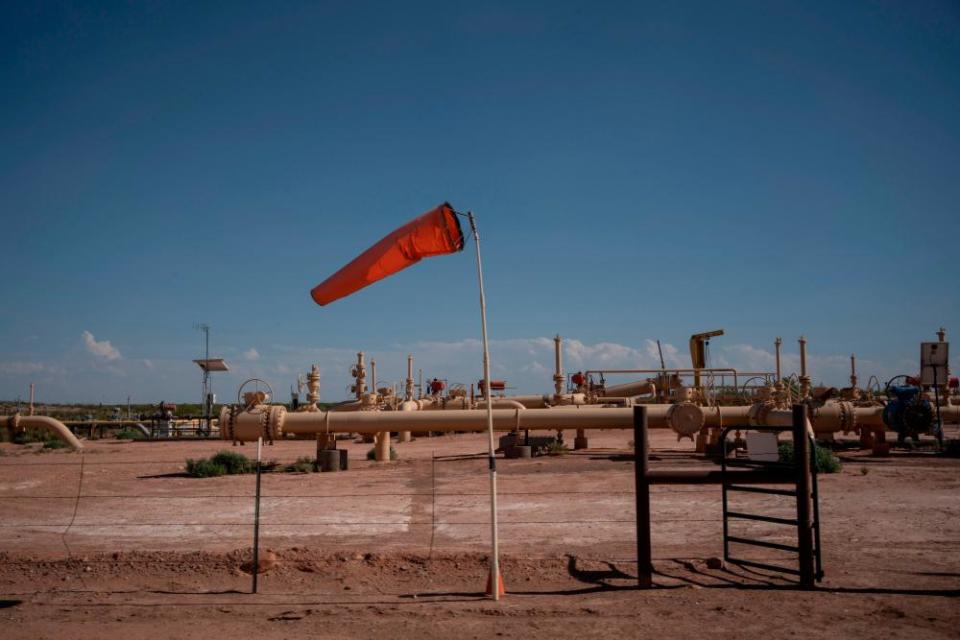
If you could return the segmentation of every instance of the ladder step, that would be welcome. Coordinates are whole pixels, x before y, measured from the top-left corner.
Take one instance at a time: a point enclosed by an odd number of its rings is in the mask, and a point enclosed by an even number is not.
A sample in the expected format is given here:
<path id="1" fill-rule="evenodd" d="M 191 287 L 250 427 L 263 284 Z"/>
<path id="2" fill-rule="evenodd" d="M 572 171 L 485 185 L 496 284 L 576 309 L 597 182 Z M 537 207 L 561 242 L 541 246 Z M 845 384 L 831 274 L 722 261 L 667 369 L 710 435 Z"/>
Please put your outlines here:
<path id="1" fill-rule="evenodd" d="M 776 524 L 780 524 L 794 526 L 798 526 L 799 522 L 795 519 L 783 518 L 738 512 L 728 510 L 727 515 L 728 518 L 734 518 L 767 522 Z"/>
<path id="2" fill-rule="evenodd" d="M 762 547 L 786 551 L 798 553 L 799 551 L 799 547 L 795 546 L 759 540 L 754 540 L 733 536 L 727 536 L 726 540 L 732 542 L 740 544 L 757 546 Z"/>
<path id="3" fill-rule="evenodd" d="M 776 470 L 793 471 L 795 470 L 794 465 L 785 463 L 775 462 L 756 461 L 732 459 L 725 460 L 726 467 L 744 467 L 770 469 Z"/>
<path id="4" fill-rule="evenodd" d="M 757 568 L 786 573 L 794 575 L 800 575 L 800 571 L 796 569 L 773 565 L 752 561 L 732 558 L 728 558 L 728 562 L 748 567 Z"/>
<path id="5" fill-rule="evenodd" d="M 731 491 L 738 491 L 756 493 L 790 496 L 796 496 L 797 492 L 793 490 L 783 489 L 777 489 L 758 487 L 754 486 L 734 485 L 725 485 L 726 490 Z"/>

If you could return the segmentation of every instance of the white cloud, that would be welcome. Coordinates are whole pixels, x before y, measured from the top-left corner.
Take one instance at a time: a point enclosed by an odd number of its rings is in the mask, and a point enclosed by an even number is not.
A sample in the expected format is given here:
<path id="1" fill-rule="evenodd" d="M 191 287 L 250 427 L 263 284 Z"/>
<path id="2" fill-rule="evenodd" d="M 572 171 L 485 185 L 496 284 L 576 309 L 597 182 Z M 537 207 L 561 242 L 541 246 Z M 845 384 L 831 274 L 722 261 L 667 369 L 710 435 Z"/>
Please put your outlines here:
<path id="1" fill-rule="evenodd" d="M 737 344 L 723 347 L 714 351 L 715 366 L 724 367 L 734 367 L 740 370 L 758 372 L 775 370 L 775 355 L 769 351 L 746 344 Z M 782 366 L 793 365 L 793 356 L 784 354 L 780 357 Z M 798 356 L 795 362 L 799 363 Z"/>
<path id="2" fill-rule="evenodd" d="M 200 373 L 188 358 L 172 358 L 158 353 L 151 359 L 126 360 L 107 340 L 99 341 L 84 331 L 84 349 L 74 349 L 48 361 L 37 355 L 8 355 L 0 363 L 0 397 L 16 397 L 32 382 L 40 383 L 45 398 L 58 401 L 117 401 L 131 394 L 138 401 L 193 400 L 199 388 Z M 414 377 L 444 377 L 451 383 L 475 384 L 482 375 L 481 342 L 473 337 L 448 342 L 433 341 L 399 344 L 382 344 L 380 349 L 358 344 L 341 347 L 306 347 L 302 345 L 261 345 L 269 351 L 254 362 L 245 359 L 243 349 L 234 350 L 236 368 L 214 377 L 214 389 L 222 398 L 230 398 L 244 378 L 264 377 L 278 393 L 296 383 L 296 374 L 308 372 L 312 363 L 321 366 L 321 397 L 325 400 L 341 400 L 351 396 L 349 371 L 361 346 L 365 346 L 366 362 L 376 359 L 378 384 L 404 384 L 407 354 L 414 354 Z M 551 335 L 490 341 L 494 378 L 507 380 L 512 393 L 553 393 L 554 342 Z M 609 342 L 588 343 L 570 336 L 564 339 L 564 373 L 590 369 L 656 369 L 660 367 L 655 340 L 638 339 L 628 344 Z M 716 367 L 735 367 L 741 371 L 774 370 L 773 348 L 765 345 L 718 343 L 712 345 L 711 364 Z M 829 354 L 811 350 L 808 360 L 812 381 L 838 386 L 847 384 L 849 373 L 849 355 Z M 863 354 L 857 361 L 861 386 L 874 374 L 884 382 L 897 373 L 914 373 L 918 364 L 911 358 L 905 361 L 895 356 L 882 361 L 882 354 Z M 687 351 L 665 342 L 662 346 L 667 367 L 690 367 Z M 783 348 L 783 375 L 799 371 L 799 361 L 795 348 Z M 611 385 L 639 378 L 644 374 L 606 375 Z M 91 344 L 101 351 L 95 357 L 88 354 Z M 83 376 L 67 377 L 66 372 L 83 371 Z"/>
<path id="3" fill-rule="evenodd" d="M 647 339 L 644 341 L 646 354 L 653 362 L 652 366 L 659 368 L 660 364 L 660 351 L 662 351 L 664 364 L 668 367 L 677 368 L 686 368 L 690 366 L 689 355 L 685 353 L 681 353 L 678 348 L 670 343 L 661 343 L 659 349 L 655 340 Z"/>
<path id="4" fill-rule="evenodd" d="M 545 366 L 539 362 L 535 361 L 521 367 L 520 371 L 536 375 L 541 375 L 545 374 L 550 370 Z"/>
<path id="5" fill-rule="evenodd" d="M 243 352 L 242 356 L 245 360 L 253 362 L 260 359 L 260 354 L 255 348 L 251 347 L 251 348 Z"/>
<path id="6" fill-rule="evenodd" d="M 121 356 L 120 352 L 107 340 L 97 341 L 91 332 L 86 330 L 82 332 L 82 337 L 85 347 L 90 354 L 109 361 L 119 360 Z"/>

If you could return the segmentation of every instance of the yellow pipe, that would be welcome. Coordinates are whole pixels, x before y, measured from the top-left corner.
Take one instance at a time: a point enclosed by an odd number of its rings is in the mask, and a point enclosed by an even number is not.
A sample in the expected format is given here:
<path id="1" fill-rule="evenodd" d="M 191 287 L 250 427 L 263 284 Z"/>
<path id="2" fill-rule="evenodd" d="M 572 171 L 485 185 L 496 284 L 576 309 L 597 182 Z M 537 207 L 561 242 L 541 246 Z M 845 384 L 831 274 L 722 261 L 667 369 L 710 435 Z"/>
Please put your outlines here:
<path id="1" fill-rule="evenodd" d="M 368 434 L 395 431 L 484 431 L 487 427 L 486 412 L 470 410 L 426 411 L 286 413 L 282 406 L 266 408 L 267 416 L 263 417 L 264 409 L 238 413 L 231 420 L 229 408 L 225 408 L 221 414 L 221 437 L 227 440 L 252 441 L 262 435 L 274 440 L 286 433 L 306 435 L 327 432 L 350 432 Z M 582 407 L 547 409 L 496 409 L 492 411 L 494 430 L 511 431 L 517 429 L 547 430 L 568 429 L 633 429 L 633 409 Z M 691 404 L 675 405 L 647 405 L 648 425 L 652 428 L 672 428 L 680 432 L 689 424 L 698 422 L 691 413 L 702 412 L 703 426 L 714 428 L 733 425 L 760 427 L 765 426 L 790 426 L 792 418 L 792 411 L 775 409 L 770 405 L 733 406 L 704 408 Z M 882 427 L 882 407 L 856 407 L 849 403 L 832 403 L 813 410 L 811 419 L 815 432 L 824 433 Z M 960 422 L 960 407 L 950 407 L 944 414 L 944 422 Z M 684 407 L 684 412 L 678 412 L 675 407 Z"/>
<path id="2" fill-rule="evenodd" d="M 555 347 L 555 373 L 553 377 L 555 388 L 555 397 L 558 398 L 562 395 L 565 378 L 562 365 L 562 339 L 559 334 L 554 337 Z"/>
<path id="3" fill-rule="evenodd" d="M 61 421 L 47 416 L 4 416 L 1 418 L 7 420 L 7 424 L 11 429 L 24 428 L 33 428 L 45 430 L 53 434 L 58 437 L 69 445 L 75 450 L 81 450 L 84 448 L 82 443 Z"/>
<path id="4" fill-rule="evenodd" d="M 655 396 L 656 392 L 655 384 L 649 380 L 621 384 L 609 387 L 604 389 L 604 396 L 608 398 L 613 397 L 631 397 L 643 395 L 648 395 Z"/>
<path id="5" fill-rule="evenodd" d="M 447 399 L 442 407 L 436 407 L 447 411 L 477 409 L 486 408 L 486 401 L 482 399 L 471 405 L 469 399 L 461 397 L 456 398 L 451 398 Z M 494 397 L 492 404 L 494 409 L 504 409 L 513 408 L 523 410 L 528 409 L 525 405 L 515 400 Z"/>
<path id="6" fill-rule="evenodd" d="M 492 405 L 494 409 L 501 409 L 514 408 L 520 410 L 526 410 L 527 408 L 525 405 L 517 401 L 503 398 L 494 398 Z M 486 409 L 486 400 L 481 400 L 477 402 L 477 409 Z"/>

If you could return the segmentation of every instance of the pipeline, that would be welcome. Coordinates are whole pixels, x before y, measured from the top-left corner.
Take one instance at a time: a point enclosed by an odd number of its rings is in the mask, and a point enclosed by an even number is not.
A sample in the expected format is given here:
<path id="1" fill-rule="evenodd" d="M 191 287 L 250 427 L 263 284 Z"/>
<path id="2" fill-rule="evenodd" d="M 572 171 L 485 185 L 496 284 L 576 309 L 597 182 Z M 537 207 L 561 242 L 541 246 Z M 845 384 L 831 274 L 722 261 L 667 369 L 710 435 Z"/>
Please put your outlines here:
<path id="1" fill-rule="evenodd" d="M 603 393 L 604 397 L 634 397 L 643 395 L 656 396 L 656 387 L 654 382 L 650 380 L 645 380 L 611 386 L 604 388 Z"/>
<path id="2" fill-rule="evenodd" d="M 517 401 L 504 398 L 505 399 L 500 399 L 494 398 L 492 402 L 492 407 L 495 409 L 511 409 L 526 410 L 527 408 L 525 405 Z M 476 403 L 476 409 L 485 409 L 487 405 L 487 400 L 481 400 Z"/>
<path id="3" fill-rule="evenodd" d="M 289 413 L 280 405 L 243 411 L 225 406 L 220 415 L 221 437 L 226 440 L 253 441 L 262 436 L 269 440 L 279 439 L 285 434 L 301 435 L 328 432 L 349 432 L 367 434 L 395 431 L 485 431 L 487 426 L 485 412 L 472 410 L 372 412 L 340 413 L 331 412 Z M 672 405 L 647 405 L 649 428 L 670 428 L 682 435 L 691 435 L 704 427 L 713 428 L 733 425 L 754 426 L 789 426 L 792 420 L 792 411 L 775 408 L 771 405 L 733 406 L 703 408 L 689 402 Z M 497 431 L 576 429 L 633 429 L 632 409 L 584 407 L 546 409 L 493 409 L 493 427 Z M 815 433 L 851 432 L 861 427 L 872 429 L 882 427 L 882 407 L 856 407 L 851 403 L 839 402 L 812 409 L 811 422 Z M 945 412 L 944 422 L 960 422 L 960 406 Z"/>
<path id="4" fill-rule="evenodd" d="M 66 443 L 75 450 L 82 450 L 84 447 L 78 438 L 59 420 L 45 416 L 25 416 L 15 415 L 13 416 L 1 416 L 0 420 L 5 420 L 9 429 L 11 436 L 17 431 L 21 429 L 32 428 L 41 429 L 51 433 Z"/>
<path id="5" fill-rule="evenodd" d="M 548 396 L 538 395 L 517 395 L 513 396 L 493 397 L 494 402 L 505 400 L 517 402 L 523 405 L 528 409 L 539 408 L 537 409 L 548 408 L 550 405 L 550 399 Z"/>
<path id="6" fill-rule="evenodd" d="M 457 398 L 448 398 L 443 405 L 434 408 L 450 411 L 455 410 L 486 409 L 486 400 L 480 399 L 471 405 L 469 399 L 461 397 Z M 522 403 L 511 399 L 494 397 L 492 401 L 492 407 L 495 409 L 514 409 L 525 410 L 528 408 Z"/>

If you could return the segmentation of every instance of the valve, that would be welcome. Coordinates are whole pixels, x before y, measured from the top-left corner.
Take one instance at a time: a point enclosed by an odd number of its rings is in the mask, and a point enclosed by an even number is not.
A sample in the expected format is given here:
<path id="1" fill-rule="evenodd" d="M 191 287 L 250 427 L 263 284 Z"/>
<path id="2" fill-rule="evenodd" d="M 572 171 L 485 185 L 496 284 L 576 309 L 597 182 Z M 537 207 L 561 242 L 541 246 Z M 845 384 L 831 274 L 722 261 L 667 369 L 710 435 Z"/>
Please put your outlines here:
<path id="1" fill-rule="evenodd" d="M 921 393 L 921 387 L 910 384 L 887 387 L 888 401 L 883 413 L 882 417 L 885 424 L 898 434 L 898 441 L 903 442 L 908 436 L 914 440 L 921 434 L 930 433 L 934 423 L 934 413 L 932 405 Z"/>

